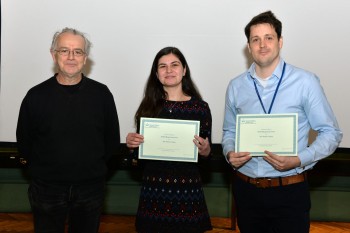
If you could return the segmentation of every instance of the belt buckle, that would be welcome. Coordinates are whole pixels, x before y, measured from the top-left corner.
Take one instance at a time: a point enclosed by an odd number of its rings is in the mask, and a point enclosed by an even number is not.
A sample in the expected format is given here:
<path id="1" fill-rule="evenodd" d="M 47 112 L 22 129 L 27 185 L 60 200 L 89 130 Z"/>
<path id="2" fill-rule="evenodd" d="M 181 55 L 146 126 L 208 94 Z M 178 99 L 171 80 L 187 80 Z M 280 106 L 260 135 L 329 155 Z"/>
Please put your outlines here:
<path id="1" fill-rule="evenodd" d="M 259 188 L 266 188 L 271 187 L 271 178 L 257 178 L 256 181 L 255 186 Z"/>

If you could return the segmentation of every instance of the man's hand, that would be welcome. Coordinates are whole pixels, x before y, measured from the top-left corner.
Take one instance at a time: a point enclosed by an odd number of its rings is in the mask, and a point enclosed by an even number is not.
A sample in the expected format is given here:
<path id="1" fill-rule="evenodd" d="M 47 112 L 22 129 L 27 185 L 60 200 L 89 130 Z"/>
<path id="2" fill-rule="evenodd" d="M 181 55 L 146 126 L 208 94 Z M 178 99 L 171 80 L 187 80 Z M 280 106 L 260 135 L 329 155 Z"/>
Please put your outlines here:
<path id="1" fill-rule="evenodd" d="M 236 153 L 232 151 L 230 151 L 227 155 L 227 159 L 231 165 L 235 168 L 239 168 L 240 167 L 252 158 L 249 152 L 240 152 Z"/>
<path id="2" fill-rule="evenodd" d="M 301 162 L 298 156 L 279 156 L 275 154 L 268 151 L 263 151 L 268 155 L 264 157 L 265 161 L 266 161 L 277 170 L 280 171 L 286 171 L 300 166 L 301 164 Z"/>

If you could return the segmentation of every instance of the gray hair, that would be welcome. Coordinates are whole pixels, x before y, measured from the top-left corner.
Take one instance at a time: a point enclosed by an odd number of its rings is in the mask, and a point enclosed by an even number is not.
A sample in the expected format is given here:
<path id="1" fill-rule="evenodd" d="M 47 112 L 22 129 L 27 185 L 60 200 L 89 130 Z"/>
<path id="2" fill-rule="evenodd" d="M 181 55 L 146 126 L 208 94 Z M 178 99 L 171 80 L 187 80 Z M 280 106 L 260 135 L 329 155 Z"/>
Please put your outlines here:
<path id="1" fill-rule="evenodd" d="M 85 55 L 89 55 L 90 49 L 92 44 L 91 43 L 87 38 L 85 34 L 86 33 L 81 32 L 78 30 L 71 28 L 66 27 L 60 31 L 58 31 L 54 34 L 50 50 L 53 51 L 56 49 L 57 45 L 58 38 L 59 38 L 61 34 L 66 33 L 70 33 L 74 35 L 78 35 L 82 37 L 84 39 L 85 43 L 84 52 L 87 54 Z"/>

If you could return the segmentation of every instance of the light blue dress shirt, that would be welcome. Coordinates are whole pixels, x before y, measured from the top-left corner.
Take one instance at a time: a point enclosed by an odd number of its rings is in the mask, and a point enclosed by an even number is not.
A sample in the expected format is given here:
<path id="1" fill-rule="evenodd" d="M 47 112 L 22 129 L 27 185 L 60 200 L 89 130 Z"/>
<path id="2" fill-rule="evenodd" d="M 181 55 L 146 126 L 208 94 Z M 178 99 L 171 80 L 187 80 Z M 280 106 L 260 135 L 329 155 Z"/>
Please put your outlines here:
<path id="1" fill-rule="evenodd" d="M 276 170 L 261 157 L 254 157 L 248 162 L 238 169 L 242 173 L 251 177 L 279 177 L 295 175 L 311 168 L 320 160 L 328 156 L 334 152 L 338 146 L 342 138 L 342 133 L 339 128 L 337 121 L 320 84 L 319 78 L 315 74 L 293 66 L 289 64 L 286 64 L 284 75 L 271 110 L 271 114 L 294 113 L 298 113 L 298 155 L 301 161 L 301 166 L 287 171 L 281 172 Z M 278 82 L 281 78 L 284 61 L 281 57 L 280 61 L 264 88 L 255 77 L 255 63 L 252 64 L 249 70 L 230 81 L 226 92 L 225 115 L 223 126 L 223 138 L 222 140 L 223 152 L 226 158 L 227 153 L 235 150 L 236 118 L 237 114 L 264 114 L 264 112 L 254 86 L 255 82 L 262 101 L 267 111 L 270 107 Z M 317 131 L 318 135 L 316 139 L 312 144 L 308 146 L 309 133 L 310 129 Z"/>

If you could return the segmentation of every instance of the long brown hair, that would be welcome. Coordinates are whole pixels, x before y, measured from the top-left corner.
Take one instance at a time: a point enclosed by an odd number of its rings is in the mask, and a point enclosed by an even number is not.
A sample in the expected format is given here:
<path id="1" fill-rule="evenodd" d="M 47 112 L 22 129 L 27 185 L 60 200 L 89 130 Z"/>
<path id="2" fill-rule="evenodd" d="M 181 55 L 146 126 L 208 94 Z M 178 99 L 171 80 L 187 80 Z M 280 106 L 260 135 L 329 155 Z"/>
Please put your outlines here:
<path id="1" fill-rule="evenodd" d="M 167 94 L 162 85 L 157 77 L 158 62 L 162 56 L 170 54 L 174 55 L 179 59 L 186 71 L 185 75 L 182 80 L 182 89 L 185 94 L 189 96 L 194 97 L 201 100 L 202 98 L 197 88 L 193 82 L 191 76 L 190 69 L 184 56 L 178 48 L 172 47 L 165 47 L 158 52 L 154 59 L 149 77 L 148 78 L 144 93 L 144 96 L 134 118 L 136 126 L 139 121 L 141 117 L 157 117 L 162 109 L 164 100 L 167 99 Z"/>

